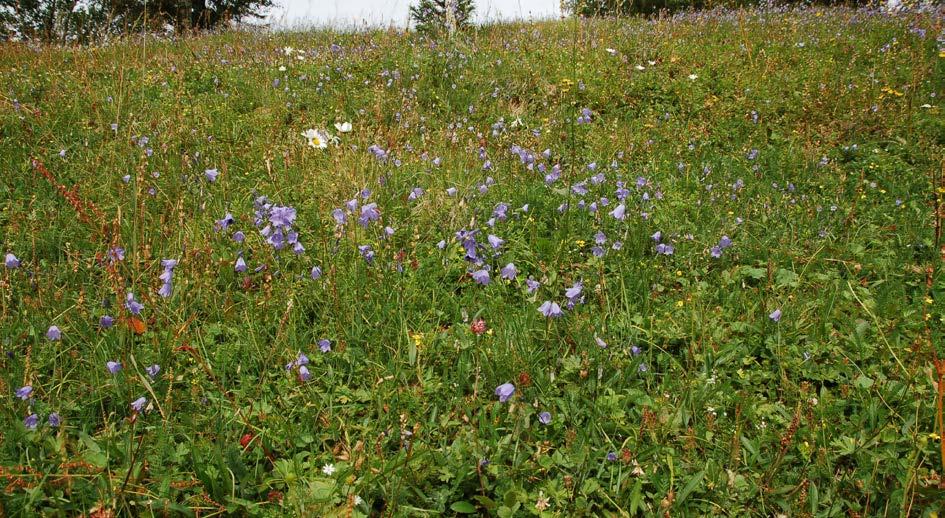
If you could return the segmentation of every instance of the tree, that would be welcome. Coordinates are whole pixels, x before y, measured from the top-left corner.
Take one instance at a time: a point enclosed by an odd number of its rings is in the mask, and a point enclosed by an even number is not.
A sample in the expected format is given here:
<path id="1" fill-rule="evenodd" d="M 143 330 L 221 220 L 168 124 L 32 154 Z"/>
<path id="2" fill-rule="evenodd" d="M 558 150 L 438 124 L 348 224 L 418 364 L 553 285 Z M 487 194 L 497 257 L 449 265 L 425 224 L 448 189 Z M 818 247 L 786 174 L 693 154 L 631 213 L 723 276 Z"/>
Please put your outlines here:
<path id="1" fill-rule="evenodd" d="M 63 43 L 77 42 L 86 43 L 97 35 L 105 20 L 105 12 L 98 1 L 61 0 L 0 0 L 0 40 L 21 39 Z"/>
<path id="2" fill-rule="evenodd" d="M 0 39 L 21 39 L 60 43 L 78 42 L 86 43 L 104 34 L 123 34 L 139 31 L 163 31 L 171 26 L 178 35 L 191 30 L 205 30 L 219 28 L 231 22 L 239 22 L 247 19 L 264 17 L 266 10 L 273 5 L 273 0 L 0 0 Z"/>
<path id="3" fill-rule="evenodd" d="M 434 32 L 449 30 L 447 22 L 449 13 L 448 6 L 453 6 L 452 16 L 456 29 L 462 29 L 469 25 L 474 8 L 473 0 L 419 0 L 418 4 L 410 6 L 410 16 L 415 25 L 416 30 L 420 32 Z"/>

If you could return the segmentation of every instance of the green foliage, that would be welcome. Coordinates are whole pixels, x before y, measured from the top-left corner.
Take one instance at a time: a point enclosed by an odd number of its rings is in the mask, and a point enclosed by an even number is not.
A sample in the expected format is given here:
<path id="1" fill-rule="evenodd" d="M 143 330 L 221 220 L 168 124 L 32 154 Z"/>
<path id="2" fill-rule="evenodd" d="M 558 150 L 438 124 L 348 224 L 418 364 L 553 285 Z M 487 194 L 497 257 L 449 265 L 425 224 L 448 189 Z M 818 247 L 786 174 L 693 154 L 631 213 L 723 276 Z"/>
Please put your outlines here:
<path id="1" fill-rule="evenodd" d="M 77 0 L 0 0 L 0 41 L 16 38 L 38 40 L 59 43 L 89 43 L 99 38 L 106 23 L 107 14 L 100 4 L 95 2 L 81 3 Z"/>
<path id="2" fill-rule="evenodd" d="M 440 32 L 447 29 L 447 10 L 450 0 L 418 0 L 417 4 L 409 6 L 410 16 L 416 30 L 422 33 Z M 454 0 L 454 17 L 457 29 L 462 29 L 468 26 L 475 8 L 473 0 Z"/>
<path id="3" fill-rule="evenodd" d="M 62 44 L 71 43 L 87 44 L 100 42 L 107 36 L 126 34 L 141 31 L 163 32 L 170 25 L 179 35 L 188 31 L 219 28 L 230 22 L 238 22 L 246 19 L 261 18 L 266 10 L 273 5 L 272 0 L 27 0 L 0 0 L 0 28 L 4 39 L 31 40 Z"/>
<path id="4" fill-rule="evenodd" d="M 734 8 L 773 3 L 765 0 L 563 0 L 562 7 L 565 11 L 575 15 L 584 17 L 599 16 L 616 16 L 670 14 L 678 11 L 723 8 Z M 775 3 L 785 5 L 794 4 L 843 5 L 852 6 L 876 4 L 876 0 L 786 0 Z"/>
<path id="5" fill-rule="evenodd" d="M 150 37 L 87 49 L 6 45 L 0 55 L 4 89 L 0 124 L 0 255 L 15 254 L 21 265 L 0 272 L 0 516 L 208 516 L 535 516 L 932 516 L 943 508 L 935 358 L 945 356 L 945 289 L 936 208 L 941 206 L 945 72 L 939 11 L 885 15 L 871 11 L 813 8 L 682 14 L 666 20 L 584 19 L 489 26 L 441 44 L 407 31 L 274 33 L 227 32 L 177 40 Z M 260 196 L 294 209 L 302 250 L 274 250 L 255 217 Z M 503 238 L 501 248 L 479 250 L 493 281 L 479 286 L 456 232 L 473 228 Z M 162 297 L 164 259 L 177 259 L 171 294 Z M 364 227 L 356 222 L 365 203 L 377 203 L 380 219 Z M 301 134 L 310 128 L 330 133 L 324 148 L 312 147 Z M 562 304 L 563 316 L 548 319 L 537 310 L 545 300 Z M 137 318 L 124 306 L 129 291 L 145 306 Z M 580 280 L 584 290 L 570 308 L 564 292 Z M 517 390 L 504 404 L 494 393 L 505 382 Z M 519 275 L 509 281 L 498 274 L 511 261 Z M 675 252 L 657 254 L 656 232 Z M 51 324 L 63 331 L 58 342 L 45 338 Z M 369 265 L 358 248 L 366 244 L 376 253 Z M 296 362 L 306 354 L 307 381 Z M 715 255 L 724 235 L 733 243 Z M 626 220 L 611 215 L 622 202 Z"/>

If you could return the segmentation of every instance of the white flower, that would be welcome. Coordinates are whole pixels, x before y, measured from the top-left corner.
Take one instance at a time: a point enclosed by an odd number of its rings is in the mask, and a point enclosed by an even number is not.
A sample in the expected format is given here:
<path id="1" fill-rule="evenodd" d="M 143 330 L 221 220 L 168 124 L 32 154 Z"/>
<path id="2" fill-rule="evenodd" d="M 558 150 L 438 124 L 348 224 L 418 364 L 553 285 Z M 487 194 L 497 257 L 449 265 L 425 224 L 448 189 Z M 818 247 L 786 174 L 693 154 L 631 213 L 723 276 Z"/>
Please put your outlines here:
<path id="1" fill-rule="evenodd" d="M 549 507 L 549 502 L 548 498 L 543 495 L 543 491 L 540 491 L 539 496 L 536 501 L 535 508 L 539 511 L 543 511 Z"/>
<path id="2" fill-rule="evenodd" d="M 605 51 L 612 55 L 616 55 L 618 51 L 612 48 L 606 48 Z"/>
<path id="3" fill-rule="evenodd" d="M 636 70 L 641 71 L 645 70 L 645 67 L 639 64 L 635 66 L 635 68 Z"/>
<path id="4" fill-rule="evenodd" d="M 301 134 L 308 140 L 308 145 L 317 149 L 323 149 L 327 147 L 329 138 L 326 134 L 318 130 L 313 129 L 309 129 Z"/>
<path id="5" fill-rule="evenodd" d="M 698 79 L 698 75 L 694 74 L 691 74 L 688 76 L 689 80 L 694 80 Z"/>
<path id="6" fill-rule="evenodd" d="M 354 498 L 354 502 L 355 506 L 361 505 L 363 503 L 363 499 L 358 495 L 355 495 Z"/>
<path id="7" fill-rule="evenodd" d="M 652 60 L 649 60 L 648 63 L 651 67 L 652 66 L 656 65 L 656 61 Z"/>
<path id="8" fill-rule="evenodd" d="M 286 56 L 290 56 L 294 51 L 294 48 L 290 46 L 287 46 L 283 48 L 284 53 Z"/>
<path id="9" fill-rule="evenodd" d="M 347 133 L 352 131 L 352 124 L 349 122 L 345 122 L 341 123 L 335 123 L 335 125 L 334 125 L 338 132 L 343 133 Z"/>
<path id="10" fill-rule="evenodd" d="M 322 472 L 327 476 L 331 476 L 336 470 L 336 469 L 334 465 L 329 463 L 329 464 L 324 465 L 322 468 Z"/>
<path id="11" fill-rule="evenodd" d="M 281 72 L 285 72 L 287 70 L 285 66 L 283 65 L 284 66 L 280 66 L 278 70 Z"/>

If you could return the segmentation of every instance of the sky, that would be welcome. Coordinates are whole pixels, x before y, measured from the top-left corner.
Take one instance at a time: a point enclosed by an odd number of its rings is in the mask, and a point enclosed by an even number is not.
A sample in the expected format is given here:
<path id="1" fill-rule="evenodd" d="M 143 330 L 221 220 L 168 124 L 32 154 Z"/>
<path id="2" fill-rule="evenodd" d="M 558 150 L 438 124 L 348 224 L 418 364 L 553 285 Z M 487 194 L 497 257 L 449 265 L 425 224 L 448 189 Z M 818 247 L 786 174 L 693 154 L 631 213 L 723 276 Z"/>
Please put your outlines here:
<path id="1" fill-rule="evenodd" d="M 273 0 L 281 6 L 272 9 L 266 22 L 276 27 L 296 27 L 329 25 L 345 28 L 367 25 L 378 26 L 405 26 L 408 19 L 408 8 L 415 0 Z M 528 18 L 542 18 L 557 17 L 560 13 L 559 0 L 477 0 L 475 16 L 476 21 L 489 21 Z"/>

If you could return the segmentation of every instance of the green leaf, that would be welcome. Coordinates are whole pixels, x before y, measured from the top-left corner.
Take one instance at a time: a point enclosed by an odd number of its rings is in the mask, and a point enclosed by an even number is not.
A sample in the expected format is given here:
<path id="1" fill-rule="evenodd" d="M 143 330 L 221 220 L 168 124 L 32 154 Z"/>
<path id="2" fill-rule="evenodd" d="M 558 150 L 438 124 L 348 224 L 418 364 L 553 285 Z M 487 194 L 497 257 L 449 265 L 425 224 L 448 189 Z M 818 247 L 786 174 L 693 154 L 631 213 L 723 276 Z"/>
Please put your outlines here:
<path id="1" fill-rule="evenodd" d="M 854 380 L 854 385 L 858 388 L 864 389 L 868 389 L 874 384 L 874 380 L 862 374 Z"/>
<path id="2" fill-rule="evenodd" d="M 476 513 L 476 507 L 471 503 L 467 501 L 458 501 L 451 504 L 450 509 L 455 512 L 463 514 L 471 514 Z"/>
<path id="3" fill-rule="evenodd" d="M 642 481 L 639 479 L 637 479 L 634 485 L 631 493 L 630 508 L 630 514 L 632 515 L 636 514 L 638 510 L 642 509 Z"/>
<path id="4" fill-rule="evenodd" d="M 590 478 L 584 481 L 581 488 L 581 492 L 586 495 L 590 495 L 597 491 L 599 485 L 596 479 Z"/>
<path id="5" fill-rule="evenodd" d="M 696 473 L 678 493 L 676 501 L 677 505 L 683 503 L 687 497 L 691 494 L 702 481 L 705 474 L 704 470 Z"/>

